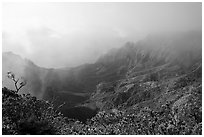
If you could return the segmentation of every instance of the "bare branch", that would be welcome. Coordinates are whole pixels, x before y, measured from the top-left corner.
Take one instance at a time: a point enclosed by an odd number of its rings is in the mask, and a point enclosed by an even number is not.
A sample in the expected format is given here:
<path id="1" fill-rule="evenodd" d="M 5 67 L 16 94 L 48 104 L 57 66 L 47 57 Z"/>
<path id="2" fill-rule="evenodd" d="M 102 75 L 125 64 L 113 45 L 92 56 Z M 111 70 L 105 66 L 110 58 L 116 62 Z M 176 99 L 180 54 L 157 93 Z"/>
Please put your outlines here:
<path id="1" fill-rule="evenodd" d="M 20 78 L 24 80 L 21 82 L 19 88 L 18 86 L 19 78 L 17 79 L 15 78 L 15 74 L 9 71 L 8 70 L 7 75 L 8 78 L 13 80 L 14 82 L 15 87 L 16 89 L 16 93 L 18 93 L 18 92 L 22 87 L 26 85 L 26 80 L 25 80 L 22 78 Z"/>
<path id="2" fill-rule="evenodd" d="M 55 111 L 56 112 L 67 103 L 64 102 L 63 104 L 59 105 Z"/>

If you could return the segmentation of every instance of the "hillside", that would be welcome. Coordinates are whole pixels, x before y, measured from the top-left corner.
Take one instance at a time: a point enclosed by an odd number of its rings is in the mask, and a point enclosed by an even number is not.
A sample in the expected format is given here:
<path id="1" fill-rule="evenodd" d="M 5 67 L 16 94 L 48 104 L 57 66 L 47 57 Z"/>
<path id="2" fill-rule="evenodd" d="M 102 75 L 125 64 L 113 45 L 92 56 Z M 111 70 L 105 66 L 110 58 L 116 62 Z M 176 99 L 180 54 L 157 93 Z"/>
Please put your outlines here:
<path id="1" fill-rule="evenodd" d="M 85 106 L 94 109 L 98 108 L 101 110 L 108 110 L 115 108 L 125 109 L 134 105 L 149 104 L 154 104 L 150 101 L 158 100 L 166 91 L 165 87 L 172 85 L 169 83 L 174 83 L 182 77 L 189 73 L 194 69 L 202 65 L 202 41 L 201 32 L 182 32 L 184 33 L 172 34 L 160 34 L 146 37 L 146 38 L 135 43 L 128 42 L 122 47 L 118 49 L 114 49 L 100 57 L 94 64 L 85 64 L 77 67 L 66 69 L 52 69 L 42 68 L 36 65 L 31 61 L 23 58 L 10 52 L 6 53 L 3 53 L 2 63 L 3 69 L 2 73 L 3 85 L 13 90 L 13 84 L 5 77 L 6 71 L 11 71 L 20 77 L 24 77 L 28 82 L 25 88 L 23 88 L 21 92 L 25 93 L 29 93 L 41 99 L 53 101 L 56 106 L 65 102 L 65 105 L 61 108 L 63 113 L 67 115 L 67 111 L 76 106 Z"/>
<path id="2" fill-rule="evenodd" d="M 77 118 L 73 119 L 65 118 L 59 111 L 54 109 L 52 104 L 46 101 L 40 100 L 29 95 L 19 95 L 12 91 L 5 88 L 2 89 L 3 101 L 3 121 L 2 126 L 3 134 L 33 134 L 38 135 L 59 134 L 90 135 L 169 135 L 202 135 L 202 77 L 202 68 L 200 64 L 193 66 L 193 69 L 186 74 L 181 75 L 168 81 L 150 80 L 129 86 L 131 85 L 126 84 L 114 91 L 110 84 L 101 84 L 97 89 L 98 93 L 92 96 L 93 101 L 99 102 L 103 100 L 102 104 L 105 104 L 103 108 L 97 114 L 93 111 L 88 110 L 86 107 L 77 107 L 77 109 L 69 109 L 68 114 L 72 118 Z M 86 122 L 84 117 L 90 117 Z M 110 102 L 114 105 L 109 105 Z M 77 119 L 82 120 L 82 122 L 77 120 Z"/>

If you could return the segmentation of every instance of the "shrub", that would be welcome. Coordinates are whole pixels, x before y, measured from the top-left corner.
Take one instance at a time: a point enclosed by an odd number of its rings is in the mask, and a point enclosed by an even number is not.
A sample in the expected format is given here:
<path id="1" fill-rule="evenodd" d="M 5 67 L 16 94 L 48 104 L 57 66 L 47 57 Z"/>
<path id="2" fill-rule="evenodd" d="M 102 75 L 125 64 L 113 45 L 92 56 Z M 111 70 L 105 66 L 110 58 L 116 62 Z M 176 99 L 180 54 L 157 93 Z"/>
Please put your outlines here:
<path id="1" fill-rule="evenodd" d="M 35 97 L 30 96 L 29 94 L 25 95 L 19 95 L 14 91 L 8 90 L 7 88 L 3 88 L 2 91 L 2 97 L 3 95 L 2 104 L 2 113 L 3 117 L 2 128 L 2 133 L 5 134 L 34 134 L 38 135 L 47 134 L 65 134 L 66 132 L 66 126 L 65 119 L 61 114 L 56 112 L 53 107 L 53 105 L 45 101 L 41 100 L 39 100 Z"/>

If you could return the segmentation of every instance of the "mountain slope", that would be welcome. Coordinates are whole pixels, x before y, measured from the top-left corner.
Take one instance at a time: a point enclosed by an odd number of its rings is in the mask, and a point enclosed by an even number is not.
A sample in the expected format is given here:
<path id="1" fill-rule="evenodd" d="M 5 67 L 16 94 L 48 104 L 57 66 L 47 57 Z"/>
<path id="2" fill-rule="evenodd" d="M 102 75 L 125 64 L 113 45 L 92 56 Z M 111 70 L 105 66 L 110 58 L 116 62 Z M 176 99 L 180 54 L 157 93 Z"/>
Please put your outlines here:
<path id="1" fill-rule="evenodd" d="M 149 91 L 145 92 L 141 95 L 136 93 L 138 92 L 133 89 L 137 88 L 142 81 L 142 87 L 138 87 L 143 91 L 146 87 L 154 85 L 163 80 L 170 80 L 183 75 L 189 72 L 197 65 L 201 65 L 202 55 L 202 38 L 201 32 L 184 32 L 186 33 L 170 34 L 149 36 L 146 38 L 136 43 L 132 43 L 128 42 L 125 46 L 119 49 L 114 49 L 102 56 L 93 64 L 85 64 L 77 67 L 66 69 L 47 69 L 39 67 L 30 61 L 11 53 L 3 53 L 3 71 L 2 73 L 3 85 L 10 88 L 14 85 L 5 77 L 6 71 L 13 71 L 16 75 L 25 77 L 27 79 L 28 83 L 22 91 L 28 91 L 39 98 L 52 101 L 57 105 L 62 104 L 64 101 L 66 105 L 61 109 L 65 110 L 69 108 L 80 104 L 87 101 L 86 106 L 92 106 L 94 104 L 101 109 L 107 109 L 122 106 L 131 106 L 139 102 L 144 101 L 151 100 L 160 95 L 161 91 L 158 89 L 153 89 L 158 91 L 154 93 Z"/>

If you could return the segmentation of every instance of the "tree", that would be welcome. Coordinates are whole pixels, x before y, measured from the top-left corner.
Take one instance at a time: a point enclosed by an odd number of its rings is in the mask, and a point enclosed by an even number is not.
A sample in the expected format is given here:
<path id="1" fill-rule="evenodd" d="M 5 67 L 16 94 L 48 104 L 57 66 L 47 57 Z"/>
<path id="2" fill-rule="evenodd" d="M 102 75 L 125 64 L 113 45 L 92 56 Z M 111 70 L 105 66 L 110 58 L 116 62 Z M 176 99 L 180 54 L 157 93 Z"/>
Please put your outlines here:
<path id="1" fill-rule="evenodd" d="M 26 85 L 27 81 L 22 77 L 20 79 L 15 77 L 15 74 L 10 71 L 7 72 L 7 77 L 12 80 L 13 80 L 16 90 L 16 93 L 18 93 L 21 88 Z M 18 85 L 19 83 L 19 87 Z"/>

